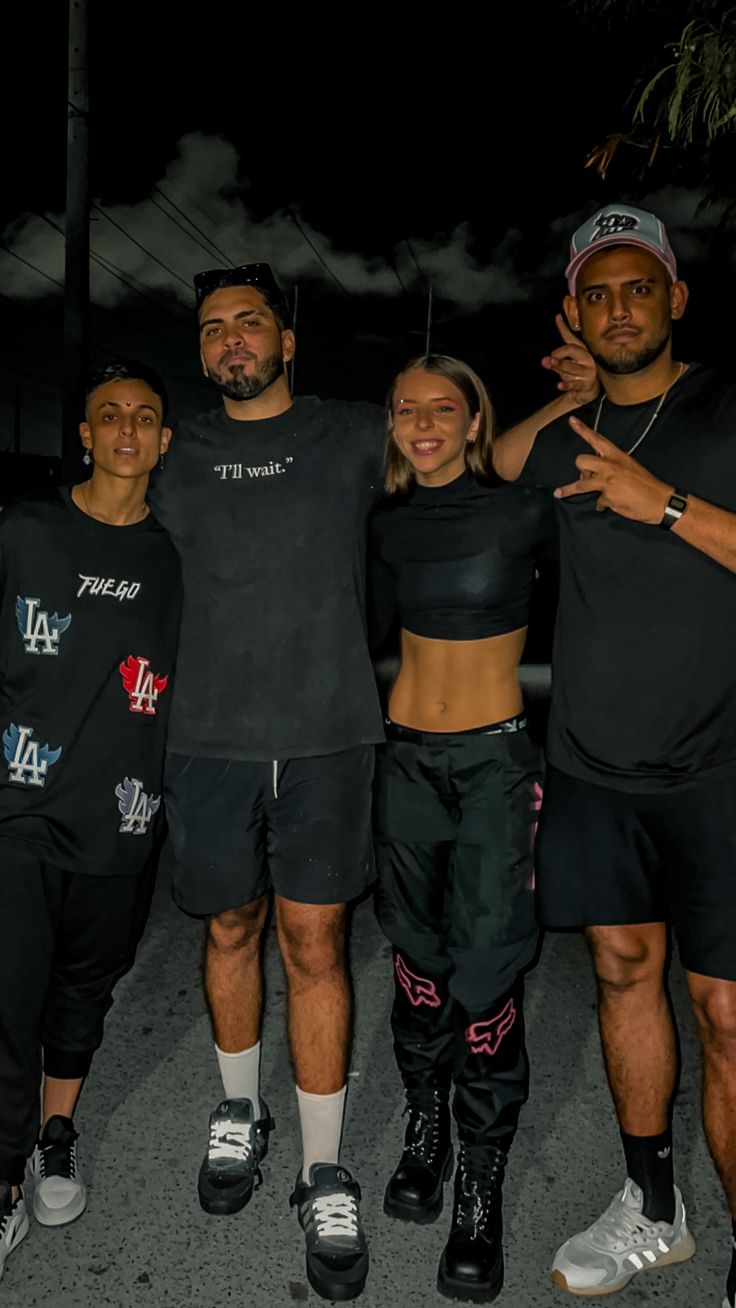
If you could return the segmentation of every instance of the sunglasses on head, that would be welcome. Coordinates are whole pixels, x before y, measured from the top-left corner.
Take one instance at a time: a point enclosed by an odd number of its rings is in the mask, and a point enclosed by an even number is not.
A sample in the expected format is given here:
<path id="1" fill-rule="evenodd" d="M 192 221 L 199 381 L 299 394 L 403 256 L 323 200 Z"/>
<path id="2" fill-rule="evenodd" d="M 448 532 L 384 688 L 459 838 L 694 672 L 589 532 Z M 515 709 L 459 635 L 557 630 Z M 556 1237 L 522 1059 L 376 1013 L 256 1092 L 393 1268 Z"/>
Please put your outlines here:
<path id="1" fill-rule="evenodd" d="M 197 312 L 206 298 L 215 290 L 246 285 L 252 285 L 264 293 L 264 297 L 285 326 L 290 326 L 291 318 L 287 302 L 283 292 L 276 279 L 269 264 L 265 263 L 252 263 L 232 268 L 220 268 L 204 271 L 195 275 L 194 282 Z"/>

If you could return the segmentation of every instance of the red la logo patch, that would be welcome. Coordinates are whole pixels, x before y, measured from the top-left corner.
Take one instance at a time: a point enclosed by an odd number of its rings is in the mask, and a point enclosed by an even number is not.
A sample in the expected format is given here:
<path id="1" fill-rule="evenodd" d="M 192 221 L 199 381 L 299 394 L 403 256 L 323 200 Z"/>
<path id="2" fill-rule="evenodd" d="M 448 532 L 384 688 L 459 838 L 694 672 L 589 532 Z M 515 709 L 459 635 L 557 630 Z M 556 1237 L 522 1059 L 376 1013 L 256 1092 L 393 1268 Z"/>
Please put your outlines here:
<path id="1" fill-rule="evenodd" d="M 150 669 L 150 660 L 140 656 L 136 657 L 131 655 L 119 666 L 124 688 L 129 695 L 131 712 L 155 715 L 157 711 L 156 704 L 159 694 L 165 690 L 169 680 L 168 676 L 158 677 Z"/>

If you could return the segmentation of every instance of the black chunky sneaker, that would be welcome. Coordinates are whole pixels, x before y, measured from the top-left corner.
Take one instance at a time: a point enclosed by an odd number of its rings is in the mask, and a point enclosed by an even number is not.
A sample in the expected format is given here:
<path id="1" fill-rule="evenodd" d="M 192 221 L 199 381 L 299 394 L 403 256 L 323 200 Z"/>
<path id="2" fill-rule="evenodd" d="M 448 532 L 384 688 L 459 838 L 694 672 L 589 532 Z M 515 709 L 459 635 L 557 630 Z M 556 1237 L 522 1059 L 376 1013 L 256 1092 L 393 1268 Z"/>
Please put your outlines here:
<path id="1" fill-rule="evenodd" d="M 255 1184 L 260 1185 L 262 1181 L 260 1165 L 268 1150 L 269 1136 L 275 1124 L 262 1100 L 263 1117 L 254 1121 L 252 1100 L 236 1098 L 222 1101 L 210 1116 L 208 1149 L 199 1172 L 198 1189 L 200 1205 L 206 1212 L 216 1215 L 229 1215 L 237 1212 L 246 1206 L 252 1195 Z"/>
<path id="2" fill-rule="evenodd" d="M 338 1164 L 316 1163 L 310 1166 L 306 1182 L 299 1176 L 289 1204 L 298 1208 L 298 1217 L 306 1238 L 306 1272 L 310 1285 L 322 1298 L 340 1301 L 356 1298 L 363 1290 L 367 1277 L 369 1261 L 368 1250 L 359 1212 L 360 1188 L 347 1169 Z"/>
<path id="3" fill-rule="evenodd" d="M 451 1177 L 453 1161 L 450 1115 L 447 1090 L 436 1088 L 418 1091 L 407 1091 L 407 1103 L 405 1111 L 408 1115 L 404 1150 L 398 1165 L 387 1185 L 384 1198 L 384 1211 L 388 1216 L 421 1224 L 434 1222 L 441 1213 L 443 1205 L 443 1184 Z"/>
<path id="4" fill-rule="evenodd" d="M 86 1189 L 77 1164 L 77 1134 L 71 1118 L 55 1115 L 49 1118 L 40 1135 L 31 1162 L 31 1168 L 35 1181 L 33 1204 L 34 1216 L 39 1223 L 46 1226 L 61 1226 L 76 1220 L 86 1209 Z"/>
<path id="5" fill-rule="evenodd" d="M 502 1238 L 502 1186 L 507 1157 L 503 1151 L 490 1145 L 468 1145 L 462 1144 L 455 1179 L 454 1205 L 451 1232 L 440 1261 L 437 1284 L 438 1291 L 447 1297 L 470 1302 L 488 1303 L 494 1301 L 503 1287 L 504 1269 Z"/>

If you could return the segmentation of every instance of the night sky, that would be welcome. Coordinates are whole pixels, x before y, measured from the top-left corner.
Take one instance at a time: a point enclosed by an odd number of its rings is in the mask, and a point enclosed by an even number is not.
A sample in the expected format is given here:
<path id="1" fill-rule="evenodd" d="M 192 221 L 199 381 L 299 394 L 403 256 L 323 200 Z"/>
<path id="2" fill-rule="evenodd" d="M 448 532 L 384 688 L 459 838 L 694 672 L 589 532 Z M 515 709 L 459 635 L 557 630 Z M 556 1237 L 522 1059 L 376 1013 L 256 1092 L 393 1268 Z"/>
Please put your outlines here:
<path id="1" fill-rule="evenodd" d="M 707 359 L 726 355 L 718 304 L 735 271 L 717 227 L 719 210 L 698 211 L 702 180 L 666 151 L 648 172 L 642 150 L 622 149 L 605 182 L 584 165 L 587 152 L 611 131 L 628 130 L 636 51 L 652 49 L 652 29 L 610 31 L 601 24 L 589 26 L 566 4 L 411 11 L 409 16 L 367 8 L 291 11 L 214 5 L 193 9 L 133 2 L 122 6 L 94 5 L 90 59 L 92 247 L 107 267 L 92 263 L 94 361 L 122 352 L 144 358 L 165 373 L 179 414 L 213 406 L 218 398 L 200 380 L 188 282 L 197 270 L 224 263 L 211 242 L 235 262 L 268 258 L 289 290 L 299 287 L 296 391 L 381 399 L 394 372 L 423 347 L 429 283 L 436 295 L 432 346 L 472 361 L 489 384 L 503 424 L 512 421 L 555 392 L 537 360 L 556 344 L 553 317 L 564 289 L 562 275 L 569 232 L 600 204 L 622 199 L 656 209 L 667 222 L 694 298 L 678 344 L 682 356 Z M 11 444 L 14 404 L 20 399 L 23 449 L 56 452 L 60 432 L 62 295 L 49 279 L 63 280 L 63 228 L 66 124 L 66 3 L 56 0 L 20 16 L 7 44 L 5 182 L 0 203 L 1 240 L 15 253 L 0 252 L 4 349 L 0 374 L 0 450 Z"/>

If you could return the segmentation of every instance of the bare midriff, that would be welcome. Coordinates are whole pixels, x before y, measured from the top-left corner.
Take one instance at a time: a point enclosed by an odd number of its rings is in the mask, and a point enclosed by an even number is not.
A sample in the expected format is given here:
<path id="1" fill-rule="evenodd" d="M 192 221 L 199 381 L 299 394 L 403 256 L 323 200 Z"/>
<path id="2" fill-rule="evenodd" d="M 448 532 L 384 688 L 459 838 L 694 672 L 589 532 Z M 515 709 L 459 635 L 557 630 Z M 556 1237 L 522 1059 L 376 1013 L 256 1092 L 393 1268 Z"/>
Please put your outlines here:
<path id="1" fill-rule="evenodd" d="M 518 676 L 518 667 L 524 647 L 527 631 L 526 627 L 502 635 L 470 641 L 451 641 L 425 638 L 401 629 L 401 666 L 390 693 L 388 705 L 389 716 L 396 723 L 426 732 L 458 732 L 502 721 L 522 712 L 523 702 Z"/>

